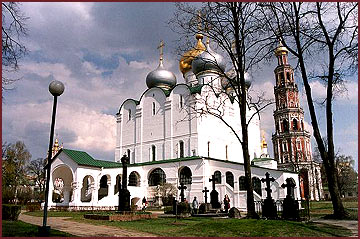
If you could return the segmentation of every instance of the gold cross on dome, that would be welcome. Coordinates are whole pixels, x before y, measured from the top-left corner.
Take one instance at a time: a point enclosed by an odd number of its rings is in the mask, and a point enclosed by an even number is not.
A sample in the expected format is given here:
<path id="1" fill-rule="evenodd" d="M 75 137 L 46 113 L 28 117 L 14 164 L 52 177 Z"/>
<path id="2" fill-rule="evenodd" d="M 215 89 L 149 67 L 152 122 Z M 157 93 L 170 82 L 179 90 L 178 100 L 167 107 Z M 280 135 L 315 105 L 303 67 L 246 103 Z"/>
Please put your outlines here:
<path id="1" fill-rule="evenodd" d="M 161 39 L 160 44 L 157 48 L 158 49 L 160 49 L 160 59 L 163 59 L 163 48 L 165 45 L 163 39 L 162 41 Z"/>
<path id="2" fill-rule="evenodd" d="M 202 30 L 202 26 L 201 22 L 202 22 L 201 16 L 201 12 L 199 9 L 198 14 L 198 18 L 197 16 L 198 20 L 197 18 L 198 22 L 198 28 L 199 34 Z"/>

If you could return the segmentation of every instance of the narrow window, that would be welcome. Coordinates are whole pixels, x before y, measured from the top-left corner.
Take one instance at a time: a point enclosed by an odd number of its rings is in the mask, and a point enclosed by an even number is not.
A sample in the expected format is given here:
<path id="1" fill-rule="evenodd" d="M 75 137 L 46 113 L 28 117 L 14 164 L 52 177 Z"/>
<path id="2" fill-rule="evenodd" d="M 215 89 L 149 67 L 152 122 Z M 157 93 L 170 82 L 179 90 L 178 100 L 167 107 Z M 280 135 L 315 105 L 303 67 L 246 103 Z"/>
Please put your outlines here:
<path id="1" fill-rule="evenodd" d="M 156 113 L 156 106 L 154 101 L 152 104 L 152 115 L 155 115 Z"/>
<path id="2" fill-rule="evenodd" d="M 127 155 L 129 159 L 129 162 L 131 162 L 130 158 L 131 160 L 131 152 L 129 148 L 127 151 Z"/>
<path id="3" fill-rule="evenodd" d="M 179 104 L 180 108 L 183 108 L 183 97 L 181 94 L 179 97 Z"/>
<path id="4" fill-rule="evenodd" d="M 131 109 L 129 109 L 128 112 L 128 120 L 131 120 Z"/>
<path id="5" fill-rule="evenodd" d="M 182 141 L 180 141 L 179 144 L 180 158 L 183 158 L 184 156 L 184 142 Z"/>
<path id="6" fill-rule="evenodd" d="M 297 119 L 293 119 L 293 130 L 298 130 L 298 123 Z"/>
<path id="7" fill-rule="evenodd" d="M 207 144 L 208 157 L 210 157 L 210 141 L 208 141 Z"/>
<path id="8" fill-rule="evenodd" d="M 228 160 L 228 145 L 226 145 L 225 149 L 226 153 L 225 151 L 226 155 L 226 160 Z"/>
<path id="9" fill-rule="evenodd" d="M 152 145 L 152 161 L 155 161 L 156 159 L 156 149 L 155 145 Z"/>
<path id="10" fill-rule="evenodd" d="M 287 152 L 287 144 L 285 140 L 282 145 L 283 145 L 283 152 Z"/>

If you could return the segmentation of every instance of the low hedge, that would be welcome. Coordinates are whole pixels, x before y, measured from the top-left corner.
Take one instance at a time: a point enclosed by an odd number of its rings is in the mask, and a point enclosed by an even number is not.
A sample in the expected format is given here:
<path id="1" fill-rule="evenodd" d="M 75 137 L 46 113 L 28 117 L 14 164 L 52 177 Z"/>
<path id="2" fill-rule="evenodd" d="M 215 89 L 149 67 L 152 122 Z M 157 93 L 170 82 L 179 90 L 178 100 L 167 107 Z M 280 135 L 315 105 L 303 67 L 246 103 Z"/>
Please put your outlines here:
<path id="1" fill-rule="evenodd" d="M 39 211 L 41 208 L 41 203 L 35 202 L 31 202 L 33 203 L 27 203 L 25 208 L 27 212 L 28 211 L 30 212 Z"/>
<path id="2" fill-rule="evenodd" d="M 173 211 L 173 207 L 171 206 L 165 206 L 164 209 L 164 214 L 173 214 L 174 212 Z"/>
<path id="3" fill-rule="evenodd" d="M 5 220 L 17 221 L 18 219 L 18 217 L 21 211 L 21 205 L 3 204 L 2 207 L 2 219 Z"/>
<path id="4" fill-rule="evenodd" d="M 182 202 L 178 203 L 177 209 L 177 213 L 179 214 L 184 213 L 190 213 L 191 211 L 190 204 L 186 202 Z"/>

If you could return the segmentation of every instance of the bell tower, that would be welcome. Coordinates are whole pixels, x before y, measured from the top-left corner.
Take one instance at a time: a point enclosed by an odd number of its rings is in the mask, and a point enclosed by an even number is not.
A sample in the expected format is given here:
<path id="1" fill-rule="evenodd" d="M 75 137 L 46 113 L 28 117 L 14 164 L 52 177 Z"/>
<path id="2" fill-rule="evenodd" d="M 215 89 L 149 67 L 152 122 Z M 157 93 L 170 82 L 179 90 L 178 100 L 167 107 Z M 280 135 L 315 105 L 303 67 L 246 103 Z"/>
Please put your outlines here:
<path id="1" fill-rule="evenodd" d="M 294 75 L 294 70 L 288 62 L 288 49 L 280 42 L 275 51 L 275 55 L 277 59 L 278 64 L 274 71 L 275 75 L 276 83 L 274 90 L 276 104 L 276 108 L 273 114 L 275 125 L 275 132 L 272 136 L 274 151 L 274 156 L 278 163 L 279 168 L 287 169 L 299 173 L 300 183 L 300 192 L 302 198 L 308 198 L 312 200 L 318 200 L 322 195 L 322 188 L 320 170 L 319 164 L 313 161 L 311 148 L 310 133 L 304 127 L 304 110 L 300 107 L 298 87 L 295 82 Z"/>

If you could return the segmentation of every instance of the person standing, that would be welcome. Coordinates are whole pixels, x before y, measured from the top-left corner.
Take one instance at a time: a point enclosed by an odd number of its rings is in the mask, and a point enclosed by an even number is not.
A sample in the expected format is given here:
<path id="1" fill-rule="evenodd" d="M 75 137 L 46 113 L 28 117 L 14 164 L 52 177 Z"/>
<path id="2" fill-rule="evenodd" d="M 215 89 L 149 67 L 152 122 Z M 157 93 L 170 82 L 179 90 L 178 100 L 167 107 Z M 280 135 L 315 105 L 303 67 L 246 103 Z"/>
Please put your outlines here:
<path id="1" fill-rule="evenodd" d="M 198 212 L 199 204 L 197 200 L 197 199 L 196 195 L 193 200 L 192 205 L 194 213 L 195 214 L 199 213 Z"/>
<path id="2" fill-rule="evenodd" d="M 147 206 L 147 201 L 145 197 L 142 199 L 142 205 L 143 207 L 142 209 L 144 212 Z"/>
<path id="3" fill-rule="evenodd" d="M 224 198 L 224 208 L 226 213 L 228 213 L 228 211 L 230 207 L 230 200 L 227 194 L 226 194 Z"/>

